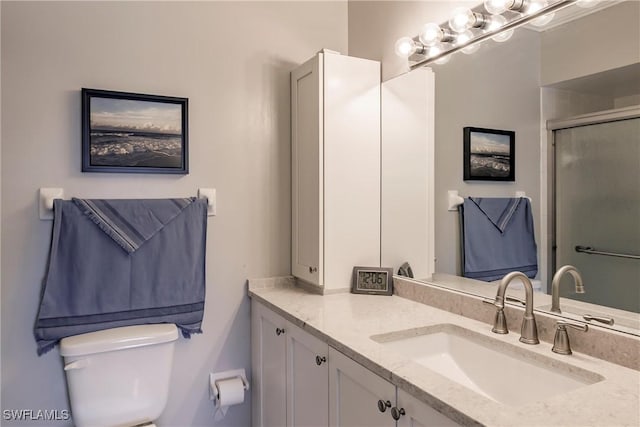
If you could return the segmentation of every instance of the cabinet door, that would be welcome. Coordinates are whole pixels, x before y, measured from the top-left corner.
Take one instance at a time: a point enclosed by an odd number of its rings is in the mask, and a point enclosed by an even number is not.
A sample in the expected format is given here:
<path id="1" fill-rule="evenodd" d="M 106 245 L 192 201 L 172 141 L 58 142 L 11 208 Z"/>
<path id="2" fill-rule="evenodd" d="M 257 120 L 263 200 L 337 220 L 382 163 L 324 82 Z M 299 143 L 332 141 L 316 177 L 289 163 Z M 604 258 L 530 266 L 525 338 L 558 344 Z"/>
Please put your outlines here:
<path id="1" fill-rule="evenodd" d="M 252 397 L 253 425 L 263 427 L 281 427 L 286 425 L 286 339 L 286 322 L 282 318 L 258 303 L 252 300 L 252 384 L 253 392 Z"/>
<path id="2" fill-rule="evenodd" d="M 397 422 L 397 427 L 426 427 L 430 426 L 447 427 L 451 427 L 458 426 L 458 424 L 424 403 L 418 400 L 399 388 L 397 394 L 397 409 L 404 409 L 404 413 Z"/>
<path id="3" fill-rule="evenodd" d="M 396 424 L 391 415 L 390 407 L 386 407 L 383 413 L 378 408 L 378 401 L 388 402 L 392 407 L 395 401 L 396 387 L 334 349 L 330 347 L 329 352 L 329 403 L 330 425 L 335 427 L 362 426 L 372 427 L 381 426 L 390 427 Z"/>
<path id="4" fill-rule="evenodd" d="M 287 426 L 294 427 L 328 427 L 328 422 L 328 345 L 305 332 L 301 329 L 291 325 L 287 331 Z"/>
<path id="5" fill-rule="evenodd" d="M 323 172 L 323 156 L 322 97 L 323 87 L 321 75 L 323 55 L 319 54 L 291 73 L 292 142 L 292 274 L 316 285 L 323 284 Z"/>

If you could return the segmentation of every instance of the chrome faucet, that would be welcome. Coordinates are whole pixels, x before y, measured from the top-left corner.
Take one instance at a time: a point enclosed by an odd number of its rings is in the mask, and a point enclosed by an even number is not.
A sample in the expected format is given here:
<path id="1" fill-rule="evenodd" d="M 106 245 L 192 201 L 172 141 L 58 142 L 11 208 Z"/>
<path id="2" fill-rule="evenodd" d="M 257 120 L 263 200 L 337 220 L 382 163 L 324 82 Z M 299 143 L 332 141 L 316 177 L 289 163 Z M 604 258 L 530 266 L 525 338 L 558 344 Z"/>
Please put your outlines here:
<path id="1" fill-rule="evenodd" d="M 520 341 L 527 344 L 539 344 L 536 321 L 533 312 L 533 287 L 528 277 L 521 272 L 515 271 L 504 276 L 499 285 L 494 303 L 497 309 L 492 332 L 502 334 L 507 334 L 508 330 L 504 313 L 504 306 L 506 289 L 513 279 L 517 277 L 521 278 L 525 289 L 525 311 L 521 328 L 521 334 Z"/>
<path id="2" fill-rule="evenodd" d="M 553 278 L 551 287 L 552 289 L 552 301 L 551 312 L 561 313 L 559 301 L 559 290 L 560 282 L 562 277 L 565 273 L 569 273 L 574 278 L 575 286 L 575 292 L 580 294 L 585 293 L 582 277 L 578 271 L 574 266 L 566 265 L 557 270 Z"/>

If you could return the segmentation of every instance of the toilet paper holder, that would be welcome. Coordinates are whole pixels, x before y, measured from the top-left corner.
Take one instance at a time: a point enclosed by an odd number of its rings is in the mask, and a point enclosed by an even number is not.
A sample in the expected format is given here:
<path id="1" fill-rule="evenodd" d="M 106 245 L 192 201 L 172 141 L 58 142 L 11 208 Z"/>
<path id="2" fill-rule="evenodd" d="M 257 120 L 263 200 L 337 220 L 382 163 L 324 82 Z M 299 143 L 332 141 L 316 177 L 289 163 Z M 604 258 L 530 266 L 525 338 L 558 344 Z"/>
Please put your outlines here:
<path id="1" fill-rule="evenodd" d="M 239 369 L 235 370 L 231 370 L 217 373 L 210 373 L 209 382 L 209 399 L 214 401 L 217 404 L 219 400 L 220 393 L 218 388 L 217 381 L 227 380 L 236 378 L 240 378 L 243 384 L 244 390 L 248 391 L 250 387 L 247 379 L 246 374 L 244 369 Z"/>

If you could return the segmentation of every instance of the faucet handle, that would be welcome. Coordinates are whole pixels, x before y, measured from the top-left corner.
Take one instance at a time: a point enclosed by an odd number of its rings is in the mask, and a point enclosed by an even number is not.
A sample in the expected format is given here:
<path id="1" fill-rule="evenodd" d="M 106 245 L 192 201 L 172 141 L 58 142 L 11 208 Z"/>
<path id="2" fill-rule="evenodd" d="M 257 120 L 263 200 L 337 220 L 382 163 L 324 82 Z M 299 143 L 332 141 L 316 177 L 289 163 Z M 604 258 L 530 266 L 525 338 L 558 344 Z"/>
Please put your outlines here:
<path id="1" fill-rule="evenodd" d="M 611 325 L 609 326 L 614 325 L 614 319 L 610 317 L 599 316 L 589 315 L 591 314 L 586 314 L 582 316 L 584 320 L 589 321 L 596 321 L 604 324 Z"/>
<path id="2" fill-rule="evenodd" d="M 523 306 L 527 305 L 525 301 L 519 298 L 512 296 L 507 295 L 506 297 L 505 295 L 505 301 L 518 303 Z M 496 305 L 495 300 L 491 299 L 483 299 L 482 302 L 486 304 L 495 305 Z"/>
<path id="3" fill-rule="evenodd" d="M 492 330 L 493 333 L 503 334 L 507 334 L 509 333 L 504 312 L 503 305 L 498 305 L 497 300 L 483 299 L 482 302 L 486 304 L 492 305 L 496 307 L 496 311 L 493 325 Z"/>
<path id="4" fill-rule="evenodd" d="M 526 306 L 526 302 L 523 300 L 519 298 L 512 296 L 507 295 L 505 298 L 507 302 L 515 302 L 521 304 L 522 306 Z"/>
<path id="5" fill-rule="evenodd" d="M 560 354 L 568 355 L 572 354 L 569 338 L 567 331 L 567 327 L 569 327 L 586 332 L 588 331 L 588 324 L 577 324 L 564 321 L 558 321 L 556 324 L 556 332 L 554 340 L 554 344 L 552 350 L 554 352 Z"/>
<path id="6" fill-rule="evenodd" d="M 500 334 L 507 334 L 509 333 L 503 308 L 498 308 L 496 311 L 493 328 L 492 327 L 492 332 Z"/>

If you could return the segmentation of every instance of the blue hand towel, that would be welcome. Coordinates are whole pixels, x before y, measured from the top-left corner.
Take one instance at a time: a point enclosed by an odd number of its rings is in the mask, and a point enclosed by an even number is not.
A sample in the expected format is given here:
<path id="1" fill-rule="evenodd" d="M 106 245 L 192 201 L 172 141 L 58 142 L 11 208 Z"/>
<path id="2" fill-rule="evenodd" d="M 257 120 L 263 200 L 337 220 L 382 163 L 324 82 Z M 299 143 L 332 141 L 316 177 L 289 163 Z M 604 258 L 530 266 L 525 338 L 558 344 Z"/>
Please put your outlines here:
<path id="1" fill-rule="evenodd" d="M 521 271 L 532 279 L 537 273 L 537 248 L 534 235 L 534 229 L 530 203 L 527 198 L 466 198 L 462 206 L 461 216 L 463 223 L 463 276 L 485 281 L 499 280 L 511 271 Z"/>
<path id="2" fill-rule="evenodd" d="M 193 200 L 189 199 L 133 200 L 93 200 L 72 198 L 72 201 L 97 225 L 122 248 L 129 253 L 136 251 L 141 245 L 152 237 L 186 208 Z"/>
<path id="3" fill-rule="evenodd" d="M 39 354 L 45 353 L 64 337 L 98 330 L 131 325 L 155 323 L 176 323 L 185 337 L 200 332 L 204 309 L 206 232 L 207 206 L 206 200 L 191 199 L 136 200 L 54 200 L 54 224 L 49 263 L 34 331 Z"/>

